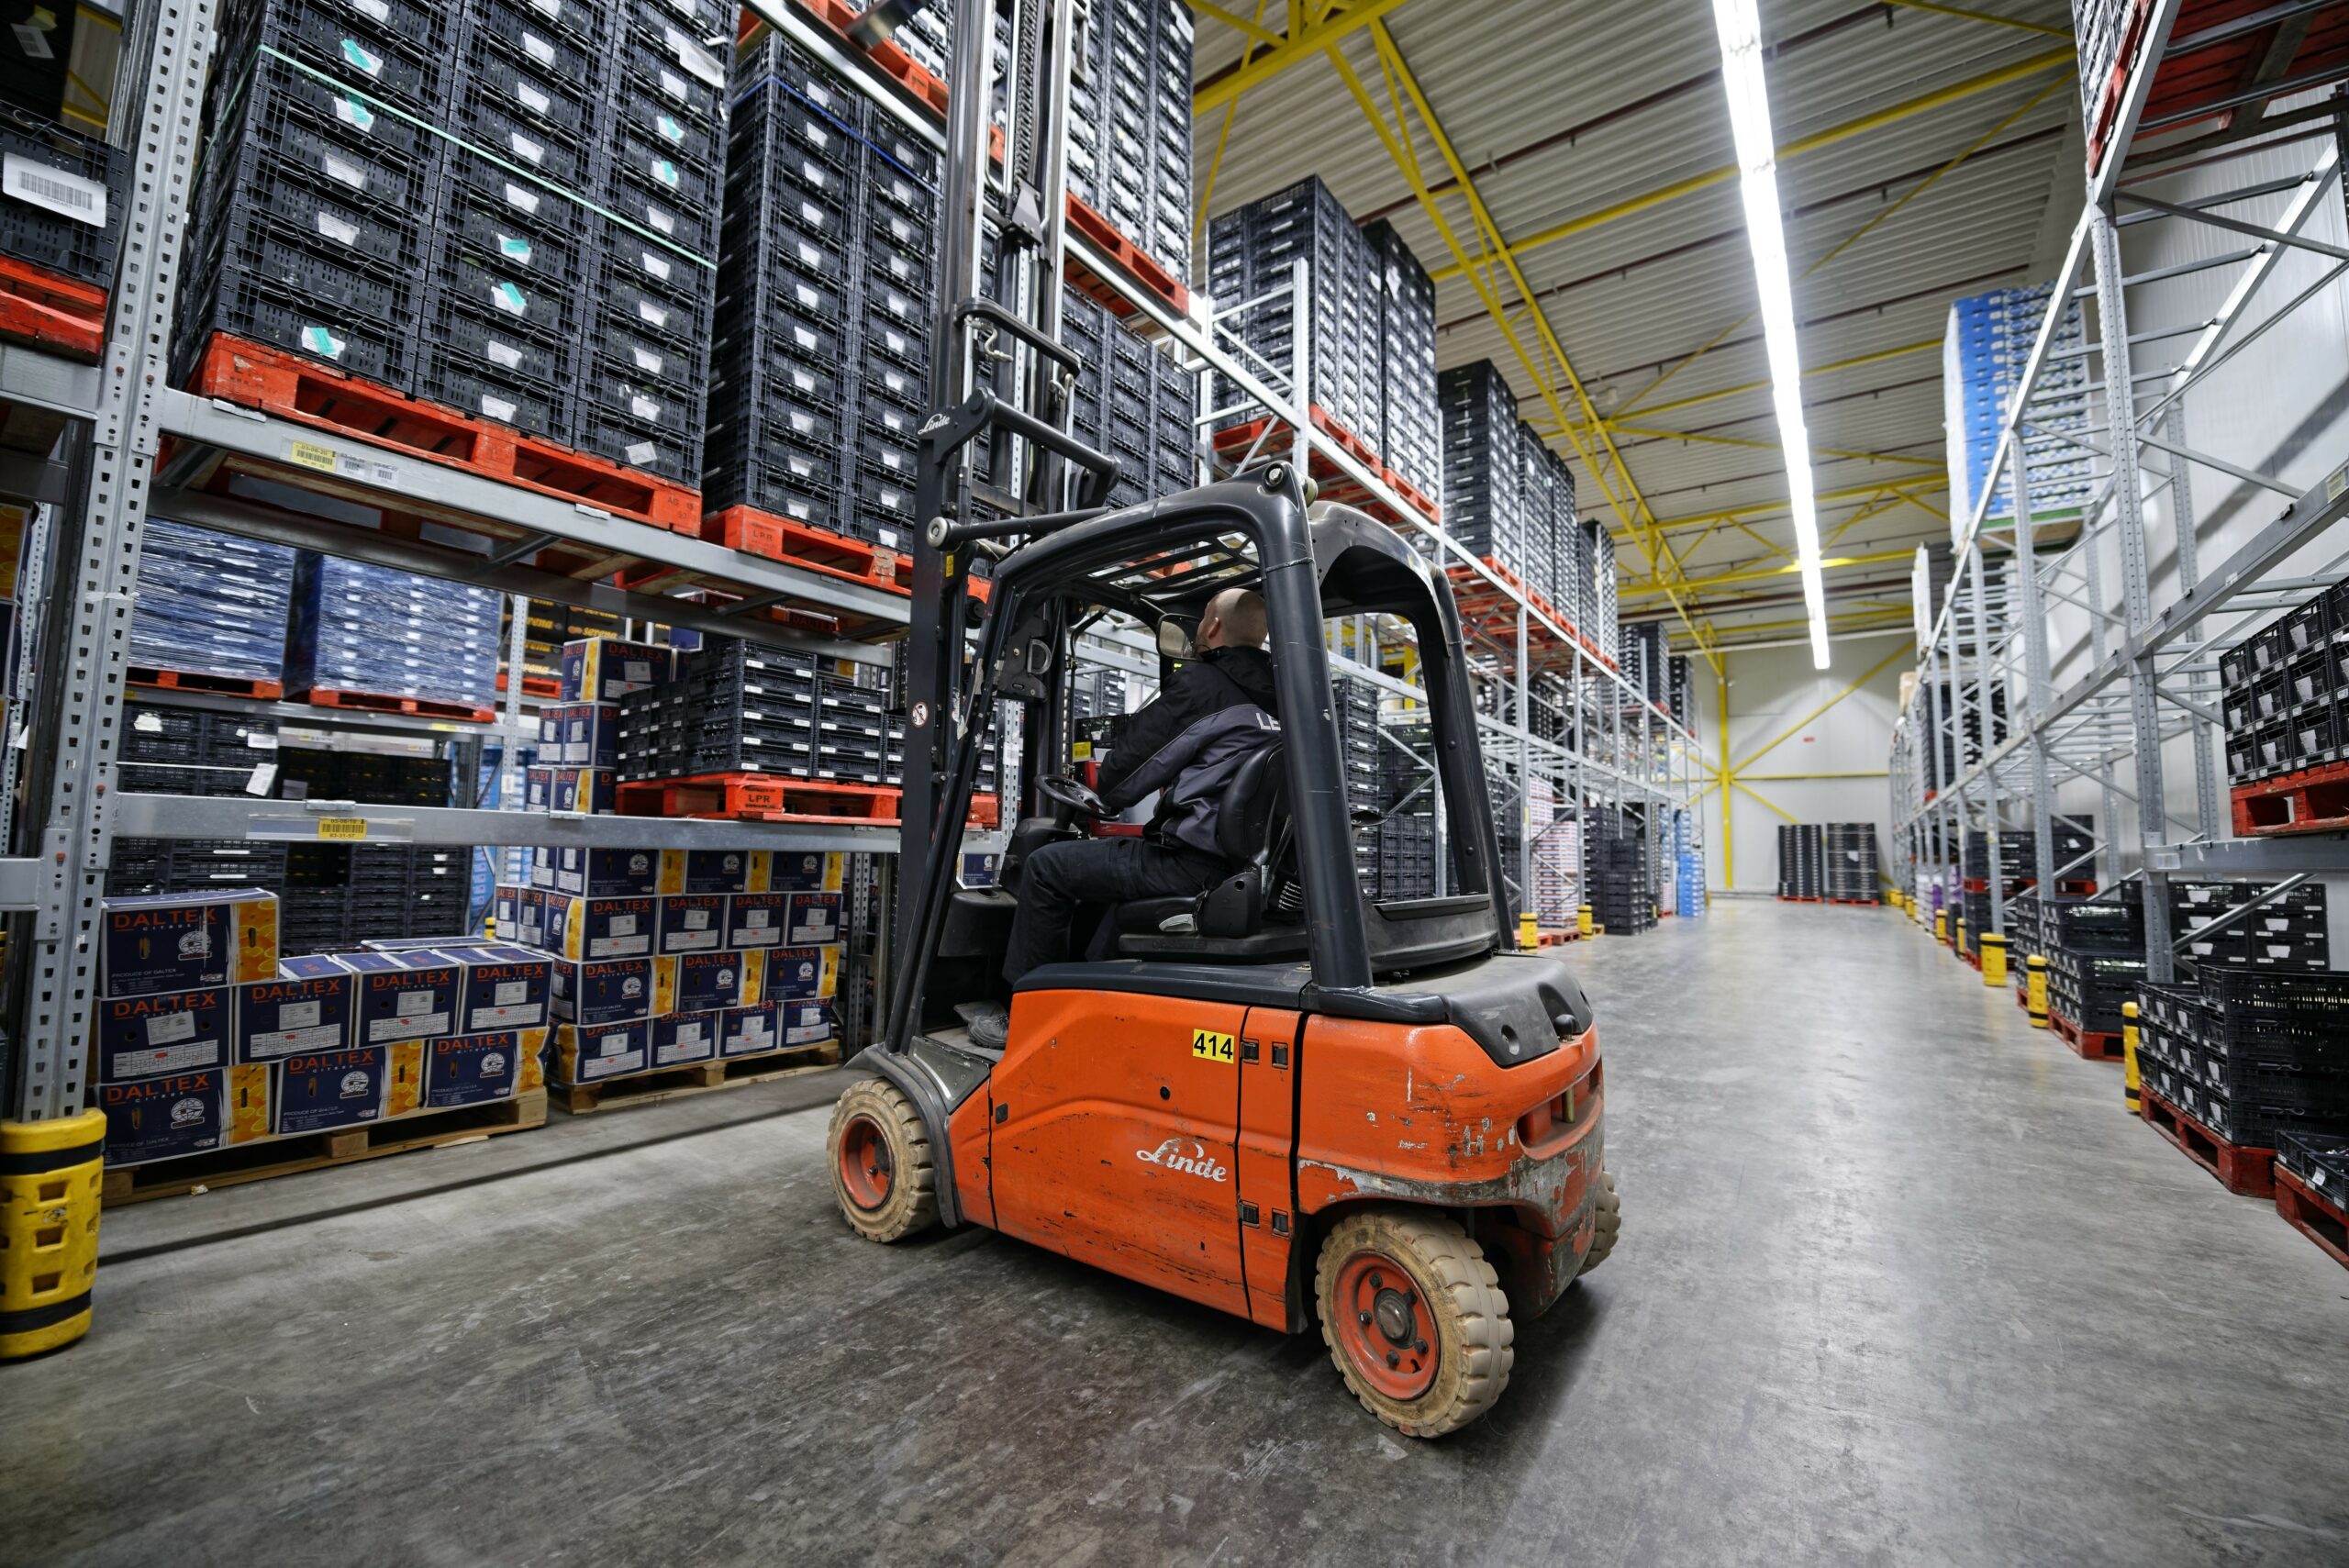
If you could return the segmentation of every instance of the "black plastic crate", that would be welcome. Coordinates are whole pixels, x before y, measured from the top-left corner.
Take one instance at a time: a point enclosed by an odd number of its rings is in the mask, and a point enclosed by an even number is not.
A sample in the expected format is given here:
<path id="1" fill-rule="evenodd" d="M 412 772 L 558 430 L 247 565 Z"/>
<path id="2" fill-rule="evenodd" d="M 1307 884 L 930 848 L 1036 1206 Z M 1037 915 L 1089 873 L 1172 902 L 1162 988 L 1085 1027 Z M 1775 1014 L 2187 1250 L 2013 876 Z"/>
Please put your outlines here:
<path id="1" fill-rule="evenodd" d="M 395 4 L 381 17 L 327 0 L 268 0 L 253 8 L 258 18 L 249 31 L 231 24 L 223 28 L 222 59 L 239 59 L 252 46 L 273 48 L 337 81 L 431 122 L 446 100 L 455 55 L 448 12 Z"/>
<path id="2" fill-rule="evenodd" d="M 638 178 L 625 166 L 606 165 L 604 171 L 610 177 L 602 182 L 600 202 L 622 223 L 640 237 L 652 238 L 674 247 L 687 259 L 715 263 L 718 254 L 718 208 L 715 200 L 699 208 L 690 207 L 674 199 L 669 193 Z"/>
<path id="3" fill-rule="evenodd" d="M 573 279 L 549 281 L 517 264 L 505 253 L 473 244 L 463 235 L 444 233 L 440 237 L 433 275 L 440 310 L 496 324 L 513 336 L 531 338 L 556 348 L 570 349 L 578 343 L 585 327 L 586 287 Z"/>
<path id="4" fill-rule="evenodd" d="M 540 336 L 516 330 L 507 317 L 473 309 L 470 299 L 443 295 L 429 336 L 431 347 L 440 354 L 438 364 L 495 383 L 534 385 L 556 394 L 572 386 L 578 366 L 576 343 L 566 338 Z M 427 391 L 423 395 L 452 401 L 438 393 Z"/>
<path id="5" fill-rule="evenodd" d="M 620 6 L 611 56 L 623 76 L 641 82 L 651 90 L 686 111 L 717 124 L 724 121 L 727 75 L 723 62 L 704 45 L 710 37 L 730 39 L 735 29 L 730 12 L 716 23 L 697 23 L 665 6 L 638 2 Z"/>
<path id="6" fill-rule="evenodd" d="M 721 177 L 727 150 L 722 121 L 694 112 L 638 79 L 624 78 L 613 87 L 608 106 L 608 118 L 613 127 L 637 134 L 650 145 L 665 148 L 682 162 Z"/>
<path id="7" fill-rule="evenodd" d="M 446 343 L 429 342 L 420 349 L 416 387 L 419 396 L 546 439 L 567 443 L 571 439 L 572 418 L 565 381 L 536 381 L 494 374 L 481 361 Z"/>
<path id="8" fill-rule="evenodd" d="M 594 291 L 596 319 L 618 326 L 652 343 L 667 346 L 698 367 L 707 351 L 712 305 L 707 295 L 691 304 L 643 287 L 632 281 L 630 266 L 607 251 L 597 256 Z"/>
<path id="9" fill-rule="evenodd" d="M 380 384 L 406 390 L 413 367 L 413 346 L 420 314 L 416 303 L 418 289 L 405 279 L 397 285 L 395 306 L 383 315 L 362 312 L 290 291 L 281 284 L 241 267 L 220 264 L 199 272 L 200 283 L 182 302 L 180 373 L 184 376 L 200 347 L 216 332 L 225 332 L 319 360 Z"/>
<path id="10" fill-rule="evenodd" d="M 110 286 L 116 264 L 130 161 L 129 154 L 6 103 L 0 103 L 0 148 L 17 166 L 0 197 L 0 253 L 78 282 Z"/>
<path id="11" fill-rule="evenodd" d="M 501 172 L 482 165 L 462 176 L 454 172 L 444 181 L 439 223 L 442 233 L 476 255 L 495 259 L 500 266 L 546 287 L 577 291 L 587 283 L 595 252 L 584 225 L 572 220 L 575 206 L 557 202 L 554 209 L 509 201 Z M 514 193 L 526 197 L 539 189 L 528 186 Z"/>
<path id="12" fill-rule="evenodd" d="M 674 411 L 673 417 L 656 421 L 633 417 L 630 404 L 615 402 L 608 388 L 592 388 L 581 398 L 572 443 L 581 450 L 627 466 L 697 486 L 702 479 L 700 409 L 689 406 L 662 403 L 664 414 Z"/>
<path id="13" fill-rule="evenodd" d="M 803 478 L 813 467 L 796 459 L 782 459 L 774 450 L 744 451 L 731 447 L 722 457 L 706 457 L 703 486 L 705 509 L 717 511 L 736 506 L 748 506 L 807 526 L 843 533 L 849 531 L 838 477 L 827 473 Z M 714 439 L 725 432 L 713 432 Z"/>

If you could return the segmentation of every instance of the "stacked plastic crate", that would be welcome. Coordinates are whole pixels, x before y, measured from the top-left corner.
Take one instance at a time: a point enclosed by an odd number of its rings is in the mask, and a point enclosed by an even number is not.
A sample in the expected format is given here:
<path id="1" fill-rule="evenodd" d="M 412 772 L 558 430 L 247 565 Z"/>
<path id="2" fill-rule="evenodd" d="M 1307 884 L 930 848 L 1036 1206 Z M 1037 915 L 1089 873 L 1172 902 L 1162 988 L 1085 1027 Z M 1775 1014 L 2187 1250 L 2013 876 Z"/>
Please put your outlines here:
<path id="1" fill-rule="evenodd" d="M 2349 1031 L 2341 1021 L 2349 1000 L 2349 979 L 2339 975 L 2270 974 L 2229 971 L 2204 974 L 2199 986 L 2145 986 L 2140 994 L 2139 1064 L 2146 1087 L 2227 1144 L 2283 1151 L 2307 1140 L 2332 1140 L 2349 1134 Z"/>
<path id="2" fill-rule="evenodd" d="M 729 129 L 718 337 L 712 358 L 705 497 L 716 536 L 739 548 L 766 548 L 760 531 L 772 518 L 901 549 L 910 545 L 918 426 L 928 400 L 930 293 L 937 220 L 936 161 L 859 92 L 773 33 L 738 60 Z"/>
<path id="3" fill-rule="evenodd" d="M 134 671 L 201 676 L 205 686 L 273 698 L 284 691 L 286 631 L 295 552 L 285 547 L 217 534 L 159 517 L 144 529 L 128 659 Z"/>
<path id="4" fill-rule="evenodd" d="M 1083 358 L 1085 368 L 1076 384 L 1070 417 L 1070 430 L 1082 440 L 1119 459 L 1121 472 L 1109 501 L 1119 506 L 1188 488 L 1194 484 L 1193 423 L 1196 414 L 1194 379 L 1173 357 L 1133 332 L 1097 302 L 1072 289 L 1063 291 L 1062 342 Z"/>
<path id="5" fill-rule="evenodd" d="M 1705 861 L 1701 848 L 1695 843 L 1694 817 L 1690 810 L 1679 807 L 1670 814 L 1671 848 L 1675 873 L 1675 913 L 1681 917 L 1699 917 L 1705 913 L 1708 901 Z"/>
<path id="6" fill-rule="evenodd" d="M 1385 464 L 1428 501 L 1441 506 L 1443 461 L 1442 423 L 1438 407 L 1435 361 L 1435 287 L 1427 271 L 1393 225 L 1382 218 L 1366 226 L 1364 232 L 1377 260 L 1381 315 L 1379 335 L 1383 443 L 1378 450 Z"/>
<path id="7" fill-rule="evenodd" d="M 1519 492 L 1522 513 L 1520 554 L 1500 562 L 1518 576 L 1524 589 L 1554 606 L 1556 562 L 1553 525 L 1556 512 L 1555 473 L 1547 447 L 1530 425 L 1520 421 L 1516 428 L 1516 458 L 1519 468 Z"/>
<path id="8" fill-rule="evenodd" d="M 54 323 L 65 335 L 48 329 L 35 335 L 46 346 L 88 359 L 97 354 L 105 292 L 112 287 L 132 156 L 95 137 L 59 123 L 47 93 L 29 94 L 21 69 L 0 90 L 0 154 L 4 154 L 9 176 L 0 183 L 0 268 L 24 295 L 37 297 L 47 292 L 74 302 L 69 313 L 74 319 Z M 83 30 L 95 31 L 96 12 L 83 11 Z M 42 52 L 64 77 L 62 58 L 52 57 L 43 42 Z M 20 53 L 19 65 L 30 66 L 29 44 Z M 42 36 L 28 24 L 22 24 L 36 41 Z M 70 93 L 72 78 L 57 84 Z"/>
<path id="9" fill-rule="evenodd" d="M 1525 554 L 1522 493 L 1517 453 L 1517 404 L 1505 378 L 1490 361 L 1479 361 L 1439 373 L 1438 394 L 1443 440 L 1443 529 L 1476 555 L 1506 562 Z"/>
<path id="10" fill-rule="evenodd" d="M 2301 785 L 2324 783 L 2329 775 L 2309 771 L 2332 768 L 2349 757 L 2349 582 L 2323 589 L 2221 655 L 2221 701 L 2228 772 L 2242 830 L 2255 833 L 2304 827 L 2336 814 L 2326 795 L 2302 793 Z"/>
<path id="11" fill-rule="evenodd" d="M 1551 473 L 1550 550 L 1552 558 L 1551 601 L 1556 615 L 1571 628 L 1580 630 L 1586 615 L 1589 593 L 1586 546 L 1578 520 L 1575 484 L 1571 468 L 1552 450 L 1543 453 Z"/>
<path id="12" fill-rule="evenodd" d="M 1382 450 L 1379 262 L 1369 241 L 1333 195 L 1316 177 L 1212 218 L 1208 227 L 1208 291 L 1217 301 L 1247 302 L 1290 282 L 1292 264 L 1302 259 L 1308 266 L 1308 297 L 1302 302 L 1286 295 L 1235 312 L 1227 323 L 1247 346 L 1283 376 L 1291 373 L 1297 312 L 1305 311 L 1308 365 L 1307 401 L 1375 452 Z M 1219 381 L 1215 401 L 1219 408 L 1241 401 L 1238 388 Z"/>
<path id="13" fill-rule="evenodd" d="M 1098 214 L 1175 279 L 1190 276 L 1193 17 L 1182 0 L 1077 0 L 1079 49 L 1072 65 L 1072 110 L 1067 167 L 1068 193 Z"/>
<path id="14" fill-rule="evenodd" d="M 1535 832 L 1531 888 L 1528 905 L 1542 927 L 1561 929 L 1574 925 L 1581 897 L 1582 865 L 1580 828 L 1570 798 L 1551 778 L 1535 777 L 1529 787 L 1529 808 Z"/>
<path id="15" fill-rule="evenodd" d="M 1610 935 L 1633 934 L 1653 928 L 1654 904 L 1644 827 L 1628 815 L 1611 810 L 1590 815 L 1588 838 L 1583 847 L 1586 872 L 1585 901 L 1592 905 L 1595 919 Z"/>
<path id="16" fill-rule="evenodd" d="M 1585 602 L 1587 621 L 1579 628 L 1603 658 L 1620 661 L 1616 564 L 1614 544 L 1603 523 L 1586 519 L 1580 526 L 1584 535 L 1590 592 Z"/>
<path id="17" fill-rule="evenodd" d="M 2006 415 L 2050 306 L 2051 284 L 2002 290 L 1956 301 L 1951 307 L 1943 345 L 1945 420 L 1954 539 L 1965 532 L 1986 485 Z M 2030 501 L 2035 518 L 2070 513 L 2084 505 L 2094 487 L 2094 453 L 2066 437 L 2088 427 L 2088 361 L 2080 353 L 2084 340 L 2081 306 L 2070 301 L 2053 343 L 2057 352 L 2042 370 L 2029 403 L 2030 429 L 2022 446 Z M 2011 475 L 2002 472 L 1984 516 L 1993 518 L 2014 517 Z"/>

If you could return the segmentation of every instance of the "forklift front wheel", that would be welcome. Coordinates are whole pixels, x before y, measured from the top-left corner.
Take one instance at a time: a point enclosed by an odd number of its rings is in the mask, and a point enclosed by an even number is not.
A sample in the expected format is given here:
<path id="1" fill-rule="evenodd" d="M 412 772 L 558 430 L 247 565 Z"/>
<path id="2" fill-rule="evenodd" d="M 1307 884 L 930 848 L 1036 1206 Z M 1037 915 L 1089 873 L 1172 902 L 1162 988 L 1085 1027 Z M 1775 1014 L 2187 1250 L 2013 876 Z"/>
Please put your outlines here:
<path id="1" fill-rule="evenodd" d="M 1486 1412 L 1505 1390 L 1513 1361 L 1513 1327 L 1497 1274 L 1463 1229 L 1445 1214 L 1400 1207 L 1357 1210 L 1340 1218 L 1321 1245 L 1317 1273 L 1317 1296 L 1324 1338 L 1335 1364 L 1366 1409 L 1407 1435 L 1430 1439 L 1456 1429 Z"/>
<path id="2" fill-rule="evenodd" d="M 916 1106 L 898 1088 L 883 1079 L 866 1079 L 851 1085 L 837 1103 L 829 1124 L 829 1141 L 836 1198 L 851 1226 L 868 1240 L 887 1244 L 926 1229 L 937 1218 L 935 1173 L 927 1133 Z"/>

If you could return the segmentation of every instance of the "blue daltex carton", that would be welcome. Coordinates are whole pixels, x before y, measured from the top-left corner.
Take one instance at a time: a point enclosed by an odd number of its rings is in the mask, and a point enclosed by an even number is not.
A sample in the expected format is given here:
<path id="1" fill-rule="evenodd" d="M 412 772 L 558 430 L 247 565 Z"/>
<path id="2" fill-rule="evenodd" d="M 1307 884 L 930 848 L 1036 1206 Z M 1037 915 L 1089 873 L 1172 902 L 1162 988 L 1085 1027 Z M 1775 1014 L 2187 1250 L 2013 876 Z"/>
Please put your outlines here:
<path id="1" fill-rule="evenodd" d="M 580 703 L 562 708 L 563 730 L 562 756 L 569 765 L 609 770 L 618 766 L 618 745 L 620 710 L 618 703 Z"/>
<path id="2" fill-rule="evenodd" d="M 469 945 L 439 950 L 462 969 L 455 1033 L 474 1034 L 545 1027 L 549 1021 L 549 999 L 552 962 L 547 955 L 509 945 Z"/>
<path id="3" fill-rule="evenodd" d="M 842 856 L 839 853 L 797 852 L 778 851 L 770 852 L 766 890 L 784 892 L 840 892 L 842 887 Z"/>
<path id="4" fill-rule="evenodd" d="M 551 970 L 551 1004 L 553 1016 L 560 1020 L 592 1028 L 642 1018 L 651 1013 L 655 992 L 655 961 L 650 958 L 610 960 L 557 961 Z"/>
<path id="5" fill-rule="evenodd" d="M 759 955 L 729 951 L 711 953 L 686 954 L 655 960 L 654 1017 L 673 1012 L 692 1012 L 751 1004 L 761 999 L 763 973 Z"/>
<path id="6" fill-rule="evenodd" d="M 792 895 L 777 892 L 735 894 L 729 896 L 724 945 L 733 949 L 772 948 L 783 942 L 788 922 L 788 907 Z"/>
<path id="7" fill-rule="evenodd" d="M 729 902 L 726 895 L 664 895 L 661 899 L 658 953 L 665 956 L 717 951 L 723 945 Z"/>
<path id="8" fill-rule="evenodd" d="M 796 1046 L 832 1040 L 837 1032 L 835 1004 L 832 1000 L 778 1001 L 779 1029 L 784 1046 Z"/>
<path id="9" fill-rule="evenodd" d="M 564 643 L 561 653 L 559 698 L 565 703 L 616 704 L 628 694 L 669 679 L 673 667 L 673 653 L 667 647 L 593 637 Z"/>
<path id="10" fill-rule="evenodd" d="M 587 898 L 551 892 L 544 895 L 543 948 L 572 960 L 598 960 L 652 956 L 660 913 L 660 901 L 652 897 Z"/>
<path id="11" fill-rule="evenodd" d="M 328 955 L 303 955 L 283 961 L 275 979 L 249 983 L 235 988 L 234 1061 L 248 1063 L 278 1060 L 290 1054 L 330 1051 L 351 1044 L 358 980 L 349 969 Z"/>
<path id="12" fill-rule="evenodd" d="M 226 1143 L 228 1069 L 218 1067 L 96 1085 L 96 1102 L 106 1117 L 106 1163 L 114 1168 L 219 1149 Z"/>
<path id="13" fill-rule="evenodd" d="M 382 1116 L 390 1050 L 384 1045 L 312 1053 L 299 1053 L 287 1057 L 279 1066 L 273 1132 L 283 1137 L 373 1122 Z"/>
<path id="14" fill-rule="evenodd" d="M 336 955 L 336 961 L 354 974 L 358 988 L 353 1044 L 365 1047 L 452 1033 L 460 975 L 458 967 L 432 951 L 419 953 L 352 952 Z"/>
<path id="15" fill-rule="evenodd" d="M 765 952 L 761 999 L 778 1002 L 821 1000 L 837 995 L 840 947 L 827 945 L 775 949 Z"/>
<path id="16" fill-rule="evenodd" d="M 228 1063 L 232 1009 L 228 986 L 213 986 L 178 993 L 102 998 L 98 1004 L 96 1076 L 105 1082 L 185 1073 Z"/>
<path id="17" fill-rule="evenodd" d="M 688 1013 L 673 1013 L 651 1020 L 651 1065 L 658 1069 L 709 1060 L 716 1057 L 722 1013 L 714 1010 Z"/>
<path id="18" fill-rule="evenodd" d="M 664 894 L 731 894 L 764 891 L 768 884 L 770 851 L 730 850 L 673 850 L 662 851 L 659 891 Z"/>
<path id="19" fill-rule="evenodd" d="M 754 1055 L 780 1049 L 778 1004 L 766 1002 L 756 1005 L 729 1008 L 722 1014 L 720 1023 L 720 1055 L 727 1057 Z"/>
<path id="20" fill-rule="evenodd" d="M 613 769 L 566 767 L 554 770 L 547 808 L 553 813 L 609 814 L 615 810 L 617 774 Z"/>
<path id="21" fill-rule="evenodd" d="M 441 1108 L 512 1097 L 518 1080 L 525 1041 L 541 1038 L 534 1032 L 506 1030 L 449 1036 L 430 1042 L 424 1101 L 427 1108 Z"/>
<path id="22" fill-rule="evenodd" d="M 556 1029 L 553 1077 L 558 1084 L 575 1084 L 624 1076 L 647 1070 L 651 1024 L 640 1020 L 595 1027 L 562 1024 Z"/>
<path id="23" fill-rule="evenodd" d="M 273 895 L 257 888 L 189 894 L 155 894 L 106 898 L 102 913 L 101 989 L 108 996 L 184 991 L 272 976 L 277 966 L 277 900 Z"/>
<path id="24" fill-rule="evenodd" d="M 554 890 L 579 897 L 649 896 L 660 891 L 661 857 L 656 851 L 641 849 L 611 849 L 563 846 L 557 850 L 552 884 Z"/>
<path id="25" fill-rule="evenodd" d="M 818 945 L 841 941 L 842 895 L 836 893 L 794 894 L 788 910 L 785 939 L 791 945 Z"/>

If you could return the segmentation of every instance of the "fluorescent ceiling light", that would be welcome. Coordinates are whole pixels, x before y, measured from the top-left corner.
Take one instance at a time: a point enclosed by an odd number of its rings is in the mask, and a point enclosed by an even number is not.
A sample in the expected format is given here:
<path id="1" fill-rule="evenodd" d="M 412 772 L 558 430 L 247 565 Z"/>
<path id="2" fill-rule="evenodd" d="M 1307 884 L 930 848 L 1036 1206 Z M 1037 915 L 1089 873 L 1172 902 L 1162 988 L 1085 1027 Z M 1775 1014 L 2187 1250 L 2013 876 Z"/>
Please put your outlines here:
<path id="1" fill-rule="evenodd" d="M 1772 384 L 1773 401 L 1787 473 L 1814 666 L 1823 670 L 1830 665 L 1814 484 L 1800 394 L 1801 376 L 1789 274 L 1776 174 L 1775 146 L 1765 76 L 1758 0 L 1713 0 L 1722 56 L 1723 78 L 1732 128 Z"/>

